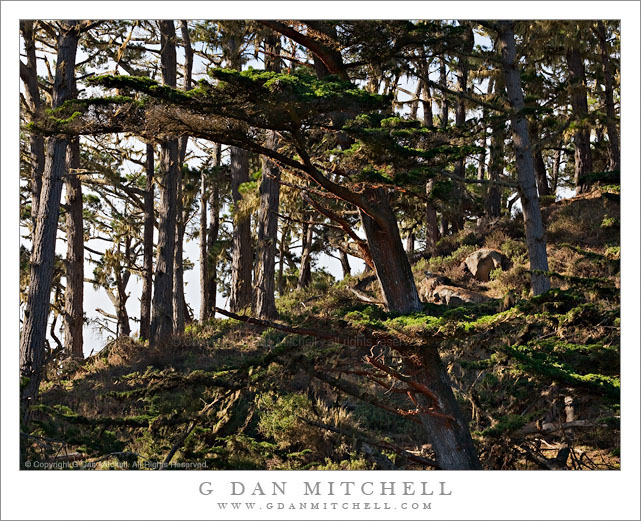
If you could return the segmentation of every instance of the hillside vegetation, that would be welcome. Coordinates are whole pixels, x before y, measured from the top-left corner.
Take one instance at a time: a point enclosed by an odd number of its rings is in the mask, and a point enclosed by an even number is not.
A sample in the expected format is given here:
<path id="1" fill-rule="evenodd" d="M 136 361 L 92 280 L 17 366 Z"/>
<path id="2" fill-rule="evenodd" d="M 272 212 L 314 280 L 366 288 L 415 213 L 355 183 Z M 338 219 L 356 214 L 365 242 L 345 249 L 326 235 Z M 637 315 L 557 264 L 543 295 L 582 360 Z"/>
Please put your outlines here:
<path id="1" fill-rule="evenodd" d="M 259 324 L 233 319 L 212 319 L 204 324 L 192 324 L 168 346 L 150 348 L 148 343 L 122 337 L 88 359 L 49 366 L 33 416 L 34 429 L 28 451 L 46 461 L 74 460 L 88 468 L 138 468 L 146 462 L 203 463 L 210 469 L 435 469 L 431 445 L 424 444 L 413 414 L 412 393 L 398 392 L 397 378 L 384 371 L 397 366 L 394 345 L 437 346 L 447 367 L 456 398 L 467 419 L 484 469 L 619 469 L 620 348 L 619 187 L 611 184 L 571 199 L 548 203 L 544 210 L 552 290 L 539 296 L 530 296 L 527 255 L 521 216 L 476 224 L 440 241 L 433 256 L 415 254 L 412 267 L 419 292 L 436 275 L 446 284 L 485 295 L 489 300 L 474 304 L 452 305 L 425 303 L 423 311 L 402 315 L 382 311 L 375 277 L 365 274 L 338 282 L 316 273 L 311 286 L 276 300 L 280 320 Z M 509 270 L 494 269 L 488 282 L 475 281 L 461 266 L 462 260 L 479 248 L 499 249 L 509 260 Z"/>

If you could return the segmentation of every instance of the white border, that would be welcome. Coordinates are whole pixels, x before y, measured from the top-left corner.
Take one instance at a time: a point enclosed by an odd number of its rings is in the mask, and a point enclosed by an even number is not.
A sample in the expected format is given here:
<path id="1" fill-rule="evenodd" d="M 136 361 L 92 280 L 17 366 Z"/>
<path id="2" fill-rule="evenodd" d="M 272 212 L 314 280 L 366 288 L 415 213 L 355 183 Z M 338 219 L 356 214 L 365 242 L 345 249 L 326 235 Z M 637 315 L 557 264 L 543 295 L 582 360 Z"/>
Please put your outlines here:
<path id="1" fill-rule="evenodd" d="M 1 313 L 2 327 L 2 519 L 178 519 L 251 518 L 250 511 L 220 512 L 214 508 L 215 498 L 198 495 L 198 483 L 211 480 L 216 491 L 226 491 L 231 480 L 296 481 L 432 480 L 447 481 L 454 495 L 433 499 L 431 511 L 293 511 L 259 511 L 258 519 L 310 518 L 392 519 L 396 518 L 473 519 L 639 519 L 639 156 L 639 16 L 639 2 L 213 2 L 155 2 L 2 2 L 2 133 L 1 137 L 2 157 Z M 280 19 L 303 18 L 468 18 L 563 18 L 622 19 L 622 148 L 623 182 L 622 205 L 622 327 L 622 462 L 622 470 L 609 472 L 443 472 L 269 472 L 131 472 L 65 473 L 17 472 L 18 362 L 18 154 L 18 18 L 80 18 L 89 18 L 263 18 Z"/>

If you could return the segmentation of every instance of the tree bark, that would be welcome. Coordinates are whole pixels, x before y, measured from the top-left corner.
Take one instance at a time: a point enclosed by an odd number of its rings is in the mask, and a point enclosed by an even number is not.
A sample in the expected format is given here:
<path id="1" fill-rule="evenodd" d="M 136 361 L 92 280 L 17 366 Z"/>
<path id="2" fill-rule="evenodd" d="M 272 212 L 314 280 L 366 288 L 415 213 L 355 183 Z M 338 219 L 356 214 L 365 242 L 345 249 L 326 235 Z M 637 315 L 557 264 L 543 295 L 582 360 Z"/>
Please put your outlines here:
<path id="1" fill-rule="evenodd" d="M 426 184 L 426 196 L 428 197 L 428 201 L 426 204 L 426 212 L 425 216 L 426 228 L 426 249 L 433 252 L 439 239 L 439 233 L 436 209 L 433 203 L 429 198 L 433 189 L 434 182 L 431 178 Z"/>
<path id="2" fill-rule="evenodd" d="M 31 407 L 37 397 L 42 373 L 47 324 L 50 308 L 50 297 L 63 177 L 67 171 L 66 158 L 68 140 L 60 137 L 54 137 L 49 139 L 38 211 L 31 256 L 30 283 L 26 303 L 22 333 L 20 339 L 21 412 L 24 424 L 29 424 Z M 58 36 L 56 72 L 52 93 L 52 108 L 56 108 L 74 95 L 75 75 L 75 62 L 79 31 L 76 21 L 70 21 L 63 25 Z"/>
<path id="3" fill-rule="evenodd" d="M 421 351 L 413 356 L 403 355 L 403 367 L 405 374 L 416 375 L 413 379 L 420 385 L 429 390 L 437 399 L 437 403 L 422 394 L 414 394 L 419 406 L 426 409 L 436 406 L 443 416 L 424 413 L 418 416 L 432 446 L 439 467 L 444 470 L 478 470 L 482 468 L 477 455 L 469 430 L 468 422 L 462 414 L 452 390 L 450 379 L 436 348 L 432 346 L 424 346 Z"/>
<path id="4" fill-rule="evenodd" d="M 550 191 L 547 179 L 547 173 L 545 164 L 540 146 L 534 146 L 532 151 L 533 155 L 535 176 L 536 178 L 539 196 L 544 196 L 549 195 Z M 531 121 L 529 127 L 531 139 L 539 140 L 539 125 L 535 122 Z"/>
<path id="5" fill-rule="evenodd" d="M 313 243 L 313 225 L 303 224 L 302 242 L 303 244 L 297 286 L 298 289 L 308 287 L 311 282 L 311 255 Z"/>
<path id="6" fill-rule="evenodd" d="M 242 216 L 234 215 L 234 227 L 232 235 L 232 272 L 230 306 L 231 311 L 238 311 L 251 305 L 252 295 L 252 274 L 253 258 L 251 244 L 250 216 Z M 242 196 L 239 190 L 240 185 L 249 181 L 249 166 L 248 151 L 232 146 L 230 150 L 231 162 L 231 184 L 233 201 L 236 206 L 241 200 Z"/>
<path id="7" fill-rule="evenodd" d="M 396 217 L 390 205 L 386 192 L 381 188 L 365 190 L 369 200 L 379 208 L 380 219 L 375 220 L 359 208 L 361 220 L 367 239 L 386 307 L 389 311 L 401 313 L 408 313 L 422 309 L 409 261 L 404 250 L 397 223 Z M 383 216 L 387 217 L 384 221 Z"/>
<path id="8" fill-rule="evenodd" d="M 575 45 L 567 48 L 566 57 L 569 72 L 570 92 L 570 99 L 574 115 L 578 123 L 574 136 L 575 152 L 575 176 L 576 194 L 582 193 L 587 187 L 586 176 L 592 172 L 592 155 L 590 145 L 590 126 L 586 119 L 588 115 L 587 92 L 584 61 L 580 51 Z"/>
<path id="9" fill-rule="evenodd" d="M 431 92 L 429 84 L 425 83 L 423 84 L 425 100 L 423 102 L 423 122 L 426 127 L 434 127 L 433 114 L 432 103 Z"/>
<path id="10" fill-rule="evenodd" d="M 173 333 L 173 292 L 174 270 L 174 254 L 176 234 L 176 200 L 179 152 L 177 139 L 169 139 L 161 142 L 161 173 L 159 181 L 160 202 L 159 217 L 158 252 L 154 282 L 154 291 L 152 303 L 151 337 L 152 342 L 156 344 L 166 343 Z M 176 69 L 175 28 L 172 20 L 159 20 L 161 35 L 161 65 L 163 80 L 163 84 L 175 87 L 176 83 Z"/>
<path id="11" fill-rule="evenodd" d="M 34 24 L 32 20 L 22 20 L 19 25 L 23 36 L 27 61 L 26 65 L 20 64 L 20 74 L 25 86 L 25 97 L 32 115 L 29 119 L 33 120 L 42 110 L 42 103 L 38 86 L 36 48 L 35 41 Z M 44 137 L 36 133 L 30 133 L 31 187 L 32 196 L 31 207 L 33 227 L 35 229 L 42 183 L 42 178 L 45 162 L 45 154 Z"/>
<path id="12" fill-rule="evenodd" d="M 77 175 L 70 175 L 65 178 L 66 198 L 66 210 L 67 251 L 65 264 L 66 278 L 64 321 L 64 341 L 65 355 L 72 358 L 83 359 L 83 321 L 84 259 L 84 234 L 82 192 L 81 182 Z M 79 140 L 76 136 L 70 141 L 67 151 L 67 158 L 69 169 L 78 169 L 80 165 L 80 151 Z"/>
<path id="13" fill-rule="evenodd" d="M 201 169 L 200 184 L 200 213 L 199 236 L 200 292 L 200 322 L 202 323 L 208 318 L 209 302 L 209 267 L 207 241 L 208 224 L 207 217 L 208 191 L 207 184 L 207 169 Z"/>
<path id="14" fill-rule="evenodd" d="M 620 157 L 619 134 L 616 124 L 617 120 L 614 103 L 613 86 L 613 76 L 611 68 L 610 51 L 608 43 L 606 30 L 603 21 L 597 21 L 596 33 L 599 40 L 603 70 L 605 92 L 604 90 L 606 113 L 606 126 L 608 134 L 610 157 L 609 166 L 610 170 L 620 170 Z"/>
<path id="15" fill-rule="evenodd" d="M 216 243 L 218 239 L 220 224 L 220 198 L 219 179 L 218 175 L 212 184 L 209 196 L 209 227 L 207 233 L 207 272 L 208 276 L 207 283 L 208 306 L 206 309 L 205 318 L 214 318 L 215 312 L 217 293 L 217 258 Z M 216 169 L 220 168 L 221 156 L 221 144 L 215 144 L 215 158 L 214 164 Z"/>
<path id="16" fill-rule="evenodd" d="M 338 252 L 342 270 L 343 274 L 343 278 L 345 278 L 351 275 L 351 267 L 349 261 L 349 259 L 347 253 L 342 250 L 339 250 Z"/>
<path id="17" fill-rule="evenodd" d="M 255 301 L 254 305 L 256 316 L 267 319 L 274 318 L 278 315 L 275 302 L 275 262 L 278 228 L 278 215 L 280 192 L 280 168 L 271 160 L 265 156 L 261 157 L 262 166 L 262 174 L 259 192 L 260 196 L 260 205 L 258 214 L 257 251 L 257 264 Z M 266 54 L 265 63 L 265 69 L 274 72 L 281 72 L 280 58 L 274 57 L 280 53 L 280 37 L 273 35 L 265 39 L 265 48 L 271 55 Z M 278 146 L 278 139 L 275 131 L 268 131 L 265 146 L 275 150 Z"/>
<path id="18" fill-rule="evenodd" d="M 154 217 L 154 146 L 151 142 L 146 144 L 146 183 L 145 192 L 143 198 L 144 213 L 143 232 L 143 281 L 141 298 L 140 323 L 140 335 L 141 339 L 146 340 L 150 339 L 151 312 L 153 272 L 153 253 Z"/>
<path id="19" fill-rule="evenodd" d="M 289 233 L 290 227 L 288 222 L 286 222 L 283 227 L 281 231 L 281 237 L 279 253 L 279 260 L 278 283 L 278 292 L 281 297 L 284 295 L 285 286 L 284 271 L 285 257 L 289 250 Z"/>
<path id="20" fill-rule="evenodd" d="M 552 182 L 551 193 L 556 195 L 556 192 L 558 184 L 558 179 L 560 171 L 561 158 L 562 152 L 561 150 L 555 150 L 554 155 L 553 161 Z"/>
<path id="21" fill-rule="evenodd" d="M 442 129 L 446 129 L 449 123 L 449 103 L 447 95 L 445 91 L 441 91 L 441 105 L 440 122 L 440 126 Z M 446 64 L 443 56 L 440 61 L 440 65 L 439 74 L 440 72 L 439 81 L 440 85 L 447 88 L 447 75 Z"/>
<path id="22" fill-rule="evenodd" d="M 535 295 L 543 293 L 550 289 L 549 277 L 545 274 L 548 270 L 548 263 L 544 230 L 537 191 L 531 147 L 526 118 L 523 113 L 524 105 L 524 99 L 519 72 L 517 68 L 516 49 L 513 27 L 514 21 L 500 21 L 498 25 L 503 70 L 507 92 L 512 111 L 511 122 L 513 140 L 516 156 L 517 174 L 524 218 L 526 239 L 530 264 L 532 289 Z"/>

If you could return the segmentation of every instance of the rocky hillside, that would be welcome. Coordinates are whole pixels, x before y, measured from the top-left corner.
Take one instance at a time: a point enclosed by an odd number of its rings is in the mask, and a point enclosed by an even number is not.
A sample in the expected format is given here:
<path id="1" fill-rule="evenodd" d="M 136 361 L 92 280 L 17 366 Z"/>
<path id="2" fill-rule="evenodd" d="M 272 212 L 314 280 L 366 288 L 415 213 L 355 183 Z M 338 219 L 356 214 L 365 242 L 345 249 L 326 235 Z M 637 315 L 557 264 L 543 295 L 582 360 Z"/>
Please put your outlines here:
<path id="1" fill-rule="evenodd" d="M 279 299 L 279 323 L 254 323 L 233 319 L 216 320 L 204 325 L 191 324 L 185 336 L 162 348 L 153 348 L 132 339 L 118 340 L 82 363 L 50 367 L 34 417 L 38 427 L 30 449 L 51 462 L 72 459 L 91 468 L 136 468 L 161 462 L 205 464 L 208 469 L 357 469 L 434 468 L 432 451 L 408 410 L 411 397 L 395 391 L 392 381 L 363 362 L 369 353 L 361 339 L 384 338 L 417 345 L 437 345 L 447 366 L 458 401 L 468 417 L 481 462 L 486 469 L 610 469 L 619 468 L 620 306 L 619 187 L 607 186 L 585 195 L 550 204 L 544 209 L 553 290 L 536 297 L 529 296 L 528 267 L 521 217 L 483 223 L 441 240 L 434 255 L 414 255 L 413 269 L 425 306 L 422 312 L 399 316 L 387 313 L 378 304 L 376 281 L 366 275 L 335 283 L 319 277 L 310 288 Z M 378 356 L 394 361 L 394 350 L 376 346 Z"/>

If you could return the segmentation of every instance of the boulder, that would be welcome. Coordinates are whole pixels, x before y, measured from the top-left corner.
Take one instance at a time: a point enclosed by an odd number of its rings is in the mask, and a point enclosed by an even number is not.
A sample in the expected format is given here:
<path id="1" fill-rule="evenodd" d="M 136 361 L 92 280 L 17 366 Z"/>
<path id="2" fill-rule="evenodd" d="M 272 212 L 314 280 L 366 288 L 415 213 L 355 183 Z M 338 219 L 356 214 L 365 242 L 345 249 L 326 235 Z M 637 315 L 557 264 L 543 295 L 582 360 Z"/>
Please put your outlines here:
<path id="1" fill-rule="evenodd" d="M 464 264 L 475 279 L 482 282 L 486 282 L 490 280 L 490 272 L 496 269 L 507 269 L 509 266 L 509 260 L 500 251 L 488 248 L 484 248 L 476 251 L 471 254 L 464 260 Z"/>
<path id="2" fill-rule="evenodd" d="M 484 302 L 491 300 L 483 294 L 452 285 L 451 285 L 447 279 L 425 272 L 426 277 L 419 286 L 419 295 L 424 301 L 451 306 L 459 306 L 464 304 Z"/>

